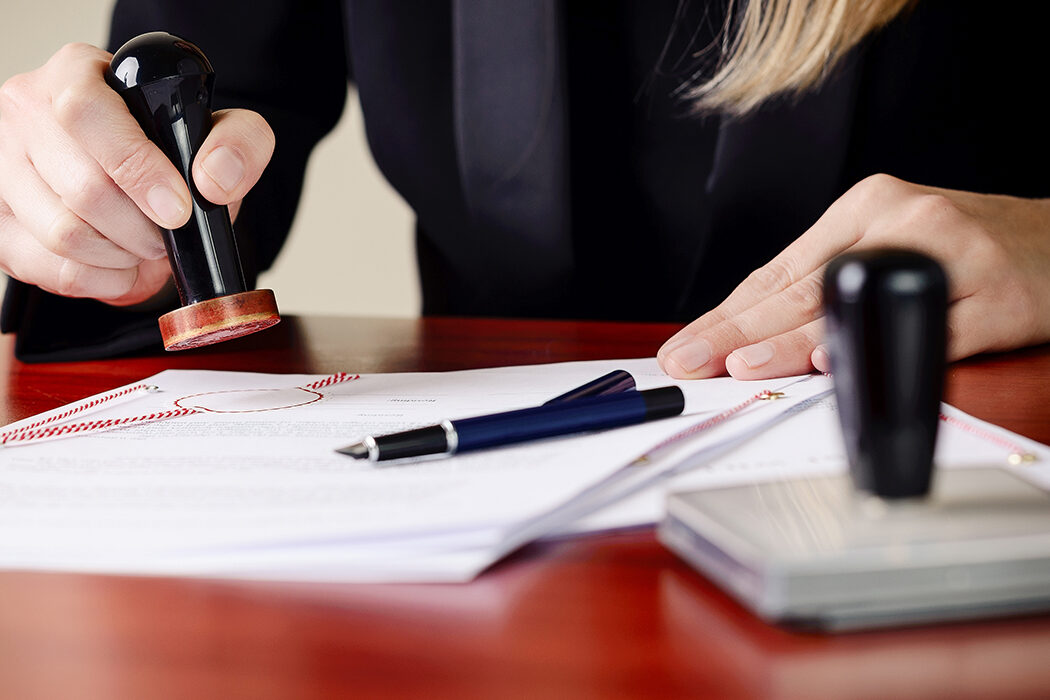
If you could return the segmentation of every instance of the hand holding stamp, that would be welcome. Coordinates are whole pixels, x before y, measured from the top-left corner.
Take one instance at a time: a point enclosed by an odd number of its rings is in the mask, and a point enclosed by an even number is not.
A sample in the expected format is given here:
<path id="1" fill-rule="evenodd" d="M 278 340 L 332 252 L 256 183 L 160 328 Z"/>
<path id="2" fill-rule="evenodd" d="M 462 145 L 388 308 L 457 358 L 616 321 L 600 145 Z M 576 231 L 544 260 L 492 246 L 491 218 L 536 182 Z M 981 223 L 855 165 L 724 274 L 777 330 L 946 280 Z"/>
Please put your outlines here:
<path id="1" fill-rule="evenodd" d="M 192 162 L 212 127 L 211 102 L 214 72 L 205 56 L 194 44 L 164 32 L 152 32 L 132 39 L 115 53 L 105 79 L 121 96 L 149 139 L 154 142 L 183 174 L 191 192 L 193 213 L 188 222 L 178 229 L 164 231 L 164 240 L 182 306 L 158 319 L 166 350 L 190 349 L 242 336 L 270 327 L 280 320 L 272 290 L 248 290 L 237 248 L 228 208 L 206 200 L 193 184 Z"/>

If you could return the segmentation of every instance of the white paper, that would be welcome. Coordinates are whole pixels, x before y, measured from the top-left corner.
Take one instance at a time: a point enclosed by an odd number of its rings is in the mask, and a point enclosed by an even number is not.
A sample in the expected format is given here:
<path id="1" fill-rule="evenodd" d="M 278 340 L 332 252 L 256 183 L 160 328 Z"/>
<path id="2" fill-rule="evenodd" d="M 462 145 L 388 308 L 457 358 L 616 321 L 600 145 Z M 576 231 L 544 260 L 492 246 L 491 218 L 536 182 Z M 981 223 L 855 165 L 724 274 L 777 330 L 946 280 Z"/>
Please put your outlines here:
<path id="1" fill-rule="evenodd" d="M 322 401 L 297 388 L 317 380 L 319 376 L 168 370 L 145 380 L 162 390 L 92 412 L 91 419 L 126 417 L 193 405 L 209 411 L 97 434 L 0 449 L 0 533 L 0 567 L 49 569 L 306 578 L 314 575 L 335 580 L 456 580 L 471 576 L 513 546 L 511 536 L 523 525 L 567 502 L 680 428 L 743 401 L 769 384 L 722 379 L 678 383 L 687 392 L 687 416 L 594 434 L 409 463 L 369 464 L 334 452 L 368 434 L 380 434 L 462 417 L 534 405 L 616 368 L 629 369 L 642 389 L 672 383 L 650 359 L 434 373 L 372 375 L 324 388 Z"/>
<path id="2" fill-rule="evenodd" d="M 723 379 L 675 382 L 663 375 L 653 359 L 558 364 L 440 373 L 369 375 L 321 389 L 323 399 L 300 389 L 321 376 L 171 370 L 145 380 L 162 390 L 92 411 L 90 419 L 129 417 L 186 405 L 209 410 L 157 423 L 0 450 L 0 567 L 308 581 L 467 581 L 509 551 L 537 537 L 649 523 L 660 517 L 664 491 L 843 469 L 845 463 L 827 377 L 819 376 L 752 382 Z M 357 461 L 333 451 L 363 437 L 463 417 L 535 405 L 619 367 L 631 371 L 641 389 L 677 383 L 687 395 L 687 416 L 627 428 L 417 462 L 375 464 Z M 942 426 L 937 459 L 941 466 L 984 464 L 1006 459 L 1003 445 L 952 426 Z M 729 419 L 666 448 L 651 451 L 663 439 L 740 404 L 765 389 L 785 392 L 783 400 L 754 402 Z M 962 415 L 970 424 L 1030 449 L 1041 461 L 1017 469 L 1049 483 L 1047 448 Z M 640 467 L 634 459 L 648 452 L 650 458 Z"/>

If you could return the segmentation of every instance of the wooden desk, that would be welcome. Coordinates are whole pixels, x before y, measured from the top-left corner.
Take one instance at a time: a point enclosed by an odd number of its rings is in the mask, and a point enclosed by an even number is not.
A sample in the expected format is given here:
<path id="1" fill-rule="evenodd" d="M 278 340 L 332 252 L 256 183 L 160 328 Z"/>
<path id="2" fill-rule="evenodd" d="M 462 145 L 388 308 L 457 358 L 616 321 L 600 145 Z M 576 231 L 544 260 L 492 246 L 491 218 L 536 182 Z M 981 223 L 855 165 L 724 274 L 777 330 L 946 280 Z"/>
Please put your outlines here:
<path id="1" fill-rule="evenodd" d="M 467 585 L 290 585 L 31 573 L 0 573 L 0 698 L 103 698 L 482 697 L 941 698 L 1050 697 L 1050 617 L 832 636 L 792 633 L 762 624 L 657 544 L 650 530 L 528 547 Z M 288 319 L 268 333 L 191 353 L 61 365 L 23 365 L 11 359 L 11 337 L 0 340 L 0 424 L 173 367 L 322 373 L 430 370 L 651 355 L 675 328 L 659 325 L 437 320 Z M 1050 444 L 1050 347 L 959 363 L 949 371 L 949 400 L 959 408 Z"/>

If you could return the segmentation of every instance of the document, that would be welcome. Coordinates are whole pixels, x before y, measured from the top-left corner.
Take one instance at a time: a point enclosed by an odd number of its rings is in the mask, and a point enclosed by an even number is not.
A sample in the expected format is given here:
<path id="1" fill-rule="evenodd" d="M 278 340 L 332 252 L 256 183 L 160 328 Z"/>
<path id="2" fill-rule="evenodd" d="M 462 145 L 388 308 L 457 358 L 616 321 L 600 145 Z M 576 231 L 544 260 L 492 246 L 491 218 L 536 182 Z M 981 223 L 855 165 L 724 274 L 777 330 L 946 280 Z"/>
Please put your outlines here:
<path id="1" fill-rule="evenodd" d="M 606 481 L 662 440 L 759 392 L 803 380 L 678 382 L 688 397 L 685 416 L 593 434 L 555 439 L 437 459 L 373 464 L 338 455 L 334 449 L 370 436 L 458 418 L 535 405 L 618 367 L 631 371 L 640 390 L 674 383 L 649 359 L 431 373 L 365 375 L 311 392 L 302 388 L 323 378 L 317 376 L 169 370 L 144 380 L 160 389 L 76 416 L 73 421 L 119 420 L 189 408 L 193 413 L 159 421 L 0 449 L 0 532 L 1 567 L 134 573 L 332 580 L 465 580 L 540 531 L 527 528 Z M 693 440 L 723 436 L 742 415 Z"/>
<path id="2" fill-rule="evenodd" d="M 430 373 L 376 374 L 325 384 L 322 376 L 171 370 L 143 380 L 158 390 L 130 394 L 47 426 L 130 420 L 181 413 L 173 417 L 20 445 L 13 441 L 0 452 L 0 568 L 308 581 L 467 581 L 503 556 L 535 538 L 650 523 L 661 517 L 663 491 L 678 484 L 711 485 L 735 480 L 846 468 L 827 377 L 817 375 L 753 382 L 725 378 L 676 382 L 662 374 L 653 358 Z M 499 411 L 534 406 L 616 368 L 632 372 L 640 390 L 677 383 L 687 398 L 683 416 L 634 426 L 440 458 L 376 463 L 351 459 L 334 451 L 364 437 Z M 937 458 L 949 464 L 1007 458 L 1004 444 L 1020 446 L 1039 457 L 1033 469 L 1045 474 L 1046 449 L 961 414 L 969 429 L 943 425 Z M 0 436 L 48 418 L 47 414 L 0 429 Z"/>

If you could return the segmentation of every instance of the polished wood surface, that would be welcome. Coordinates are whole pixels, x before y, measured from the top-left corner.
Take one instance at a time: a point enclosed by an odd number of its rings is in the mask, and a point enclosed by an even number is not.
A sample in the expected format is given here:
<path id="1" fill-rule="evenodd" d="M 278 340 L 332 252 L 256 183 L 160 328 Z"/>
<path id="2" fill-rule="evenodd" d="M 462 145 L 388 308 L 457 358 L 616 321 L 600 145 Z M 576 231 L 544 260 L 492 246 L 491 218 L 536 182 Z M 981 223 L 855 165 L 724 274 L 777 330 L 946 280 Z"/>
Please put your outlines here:
<path id="1" fill-rule="evenodd" d="M 832 636 L 794 632 L 764 625 L 657 544 L 650 530 L 529 546 L 466 585 L 301 585 L 15 572 L 0 572 L 0 698 L 161 698 L 442 697 L 995 698 L 1050 697 L 1050 616 Z M 314 373 L 418 371 L 651 355 L 676 327 L 656 325 L 434 319 L 419 321 L 288 317 L 268 332 L 196 351 L 85 363 L 25 365 L 12 359 L 12 338 L 0 338 L 0 425 L 173 367 Z M 1050 444 L 1050 408 L 1044 398 L 1050 382 L 1050 347 L 959 362 L 950 369 L 948 399 L 958 408 Z"/>

